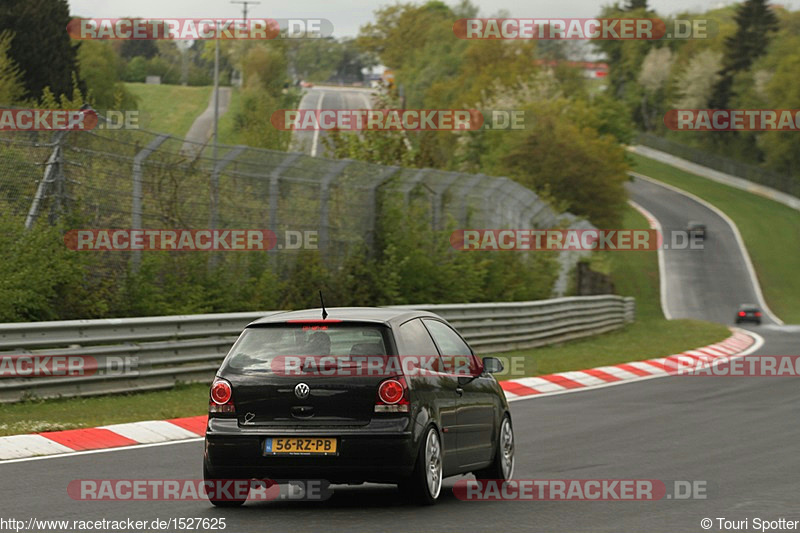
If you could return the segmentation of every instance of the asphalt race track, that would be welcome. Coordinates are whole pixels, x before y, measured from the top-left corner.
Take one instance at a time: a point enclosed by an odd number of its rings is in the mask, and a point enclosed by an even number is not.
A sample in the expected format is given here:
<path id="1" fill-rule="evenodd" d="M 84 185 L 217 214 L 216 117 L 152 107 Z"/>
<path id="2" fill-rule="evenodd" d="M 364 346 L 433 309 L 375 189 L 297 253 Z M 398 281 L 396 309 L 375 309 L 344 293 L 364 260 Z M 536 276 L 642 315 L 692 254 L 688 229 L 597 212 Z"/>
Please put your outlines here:
<path id="1" fill-rule="evenodd" d="M 667 306 L 672 318 L 698 318 L 732 325 L 740 303 L 759 303 L 744 260 L 731 228 L 721 217 L 704 206 L 669 189 L 641 179 L 635 179 L 628 187 L 631 199 L 649 211 L 661 223 L 665 246 L 671 247 L 664 252 L 667 287 Z M 690 219 L 706 224 L 706 238 L 702 241 L 703 249 L 673 249 L 673 232 L 685 232 Z M 773 322 L 766 313 L 762 316 L 764 324 Z M 680 239 L 675 237 L 674 242 L 679 245 Z"/>
<path id="2" fill-rule="evenodd" d="M 300 109 L 366 109 L 371 108 L 369 95 L 372 91 L 368 89 L 328 87 L 323 85 L 307 89 L 298 107 Z M 327 133 L 323 131 L 296 131 L 293 135 L 290 151 L 298 151 L 314 156 L 322 157 L 326 155 L 326 149 L 322 140 Z"/>
<path id="3" fill-rule="evenodd" d="M 108 502 L 76 501 L 67 496 L 66 485 L 74 479 L 200 479 L 202 442 L 197 441 L 0 464 L 0 498 L 5 516 L 21 519 L 166 519 L 174 517 L 226 517 L 226 532 L 294 531 L 303 532 L 506 532 L 701 532 L 702 518 L 717 519 L 800 519 L 798 496 L 800 426 L 796 423 L 800 389 L 793 378 L 664 377 L 663 378 L 512 403 L 517 449 L 516 479 L 644 479 L 706 481 L 709 495 L 705 500 L 664 500 L 645 502 L 530 501 L 510 502 L 466 502 L 455 499 L 448 482 L 436 507 L 422 508 L 402 503 L 393 486 L 372 485 L 335 487 L 333 498 L 325 502 L 255 502 L 238 509 L 217 509 L 202 501 L 122 501 Z M 755 293 L 730 229 L 715 215 L 692 200 L 638 179 L 630 185 L 631 197 L 657 217 L 665 230 L 684 229 L 689 218 L 706 222 L 709 234 L 705 250 L 666 250 L 668 306 L 674 317 L 698 317 L 731 324 L 737 304 L 755 299 Z M 765 338 L 758 354 L 799 354 L 800 327 L 767 325 L 749 328 Z"/>

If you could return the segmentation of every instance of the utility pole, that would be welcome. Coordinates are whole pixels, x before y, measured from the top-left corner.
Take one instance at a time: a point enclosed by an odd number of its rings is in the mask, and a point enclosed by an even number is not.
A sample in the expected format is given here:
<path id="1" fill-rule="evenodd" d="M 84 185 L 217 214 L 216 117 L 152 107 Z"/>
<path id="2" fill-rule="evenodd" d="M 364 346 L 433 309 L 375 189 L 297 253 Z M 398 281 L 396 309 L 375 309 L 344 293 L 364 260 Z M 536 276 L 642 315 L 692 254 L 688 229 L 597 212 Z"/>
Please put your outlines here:
<path id="1" fill-rule="evenodd" d="M 250 0 L 231 0 L 230 3 L 235 4 L 243 4 L 243 18 L 244 26 L 247 27 L 248 13 L 248 5 L 252 4 L 257 5 L 261 3 L 260 1 Z M 241 87 L 243 83 L 243 72 L 239 73 L 238 81 L 237 86 Z M 232 82 L 233 85 L 233 79 Z"/>
<path id="2" fill-rule="evenodd" d="M 248 5 L 251 4 L 257 5 L 262 3 L 258 1 L 246 0 L 231 0 L 231 4 L 243 4 L 243 19 L 246 23 L 247 19 Z"/>
<path id="3" fill-rule="evenodd" d="M 218 131 L 219 109 L 219 70 L 220 48 L 218 30 L 219 32 L 219 25 L 217 22 L 216 26 L 217 32 L 215 44 L 214 81 L 213 124 L 212 168 L 211 183 L 211 192 L 210 219 L 209 224 L 212 229 L 216 229 L 218 220 L 219 184 L 218 186 L 219 177 L 216 172 L 217 161 L 218 157 Z"/>

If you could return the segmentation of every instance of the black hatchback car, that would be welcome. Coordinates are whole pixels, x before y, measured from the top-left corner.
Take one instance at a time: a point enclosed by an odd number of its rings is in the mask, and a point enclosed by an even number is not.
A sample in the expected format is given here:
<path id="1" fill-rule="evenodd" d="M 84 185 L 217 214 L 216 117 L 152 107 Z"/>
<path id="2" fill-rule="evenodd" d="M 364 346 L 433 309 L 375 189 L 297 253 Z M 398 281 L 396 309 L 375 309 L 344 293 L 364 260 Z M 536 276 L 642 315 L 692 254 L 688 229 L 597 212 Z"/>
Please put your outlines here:
<path id="1" fill-rule="evenodd" d="M 743 322 L 753 322 L 758 325 L 760 325 L 762 320 L 762 314 L 759 308 L 753 304 L 742 304 L 737 312 L 735 321 L 738 325 Z"/>
<path id="2" fill-rule="evenodd" d="M 690 237 L 696 237 L 700 239 L 706 239 L 706 225 L 701 222 L 695 221 L 689 221 L 687 228 L 687 232 Z"/>
<path id="3" fill-rule="evenodd" d="M 434 313 L 398 308 L 333 308 L 325 320 L 320 309 L 278 313 L 248 324 L 224 360 L 211 387 L 204 457 L 204 479 L 324 479 L 331 483 L 381 482 L 398 484 L 401 492 L 422 504 L 432 504 L 438 499 L 443 477 L 473 472 L 480 479 L 510 479 L 514 469 L 514 437 L 507 399 L 492 372 L 502 372 L 501 362 L 488 356 L 480 360 L 454 328 Z M 245 500 L 211 501 L 216 505 L 241 505 Z"/>

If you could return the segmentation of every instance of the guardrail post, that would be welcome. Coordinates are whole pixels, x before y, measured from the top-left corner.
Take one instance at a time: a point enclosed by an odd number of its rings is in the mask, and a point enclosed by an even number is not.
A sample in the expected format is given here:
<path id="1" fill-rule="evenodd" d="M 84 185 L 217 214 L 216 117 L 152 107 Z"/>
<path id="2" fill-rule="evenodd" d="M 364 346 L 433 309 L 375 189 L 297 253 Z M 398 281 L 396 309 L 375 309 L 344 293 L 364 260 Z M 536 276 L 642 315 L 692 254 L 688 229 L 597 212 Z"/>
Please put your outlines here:
<path id="1" fill-rule="evenodd" d="M 636 302 L 634 297 L 626 297 L 624 301 L 625 305 L 625 323 L 631 323 L 635 321 L 635 314 Z"/>
<path id="2" fill-rule="evenodd" d="M 51 184 L 60 185 L 60 189 L 57 194 L 57 202 L 60 207 L 64 191 L 62 161 L 62 144 L 67 131 L 63 130 L 54 134 L 53 150 L 47 162 L 42 180 L 40 181 L 34 198 L 26 218 L 25 225 L 26 230 L 30 229 L 38 216 L 43 201 L 46 196 Z"/>
<path id="3" fill-rule="evenodd" d="M 409 180 L 399 189 L 402 191 L 404 204 L 408 205 L 410 201 L 410 193 L 415 187 L 422 179 L 431 169 L 421 169 Z"/>
<path id="4" fill-rule="evenodd" d="M 244 151 L 246 147 L 242 145 L 237 145 L 232 148 L 225 156 L 214 165 L 211 176 L 211 184 L 209 224 L 209 229 L 217 229 L 218 223 L 219 187 L 219 177 L 226 167 L 237 157 Z"/>
<path id="5" fill-rule="evenodd" d="M 487 177 L 485 174 L 477 174 L 470 178 L 463 187 L 463 192 L 460 196 L 462 199 L 460 217 L 460 223 L 465 227 L 469 222 L 469 204 L 468 200 L 470 192 L 474 189 L 477 184 Z"/>
<path id="6" fill-rule="evenodd" d="M 500 205 L 496 202 L 490 202 L 497 207 L 489 214 L 487 214 L 485 223 L 486 223 L 488 227 L 499 227 L 501 223 L 499 220 L 499 215 L 502 205 Z M 493 197 L 500 188 L 504 185 L 503 178 L 495 178 L 489 187 L 485 195 L 487 199 L 493 199 Z"/>
<path id="7" fill-rule="evenodd" d="M 354 161 L 346 159 L 338 162 L 322 179 L 320 185 L 320 210 L 319 233 L 319 245 L 320 251 L 330 251 L 329 215 L 330 186 L 335 179 L 347 166 Z"/>
<path id="8" fill-rule="evenodd" d="M 369 211 L 370 229 L 366 236 L 366 241 L 369 252 L 375 254 L 376 238 L 379 228 L 378 220 L 379 208 L 379 189 L 400 171 L 400 167 L 389 167 L 380 174 L 369 191 Z"/>
<path id="9" fill-rule="evenodd" d="M 131 229 L 142 229 L 143 196 L 142 183 L 143 163 L 154 151 L 171 136 L 166 134 L 161 134 L 154 139 L 142 150 L 134 157 L 132 177 L 133 178 L 132 199 Z M 138 272 L 141 261 L 141 250 L 132 250 L 131 265 L 133 272 Z"/>
<path id="10" fill-rule="evenodd" d="M 438 182 L 434 182 L 431 188 L 433 189 L 434 195 L 432 202 L 433 211 L 432 216 L 432 226 L 434 230 L 443 230 L 442 213 L 444 209 L 444 196 L 446 192 L 450 187 L 461 175 L 451 171 L 447 177 Z"/>
<path id="11" fill-rule="evenodd" d="M 215 164 L 212 170 L 210 184 L 209 229 L 217 229 L 219 224 L 219 178 L 221 174 L 228 165 L 245 150 L 246 146 L 238 145 L 232 148 L 224 157 Z M 208 267 L 212 268 L 218 263 L 219 255 L 213 252 L 209 257 Z"/>
<path id="12" fill-rule="evenodd" d="M 277 234 L 278 216 L 280 193 L 280 179 L 284 171 L 288 168 L 303 154 L 298 152 L 287 154 L 283 159 L 272 171 L 269 175 L 269 229 Z M 268 251 L 270 255 L 273 269 L 277 267 L 277 255 L 272 255 L 278 252 L 277 245 Z"/>

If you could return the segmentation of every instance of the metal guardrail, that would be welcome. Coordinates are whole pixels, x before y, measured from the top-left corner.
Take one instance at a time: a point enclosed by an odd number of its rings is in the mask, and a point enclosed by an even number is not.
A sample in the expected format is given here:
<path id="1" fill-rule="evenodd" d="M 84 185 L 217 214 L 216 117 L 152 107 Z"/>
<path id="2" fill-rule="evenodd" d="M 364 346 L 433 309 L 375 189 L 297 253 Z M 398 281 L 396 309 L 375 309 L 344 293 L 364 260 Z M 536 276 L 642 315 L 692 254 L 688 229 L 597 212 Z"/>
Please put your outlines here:
<path id="1" fill-rule="evenodd" d="M 223 358 L 244 326 L 252 321 L 279 311 L 46 322 L 0 324 L 0 362 L 12 355 L 86 356 L 97 362 L 97 371 L 92 375 L 74 376 L 6 377 L 0 365 L 0 403 L 17 402 L 28 398 L 75 397 L 165 389 L 173 387 L 177 383 L 210 382 Z M 603 296 L 572 297 L 527 302 L 396 306 L 401 308 L 427 310 L 440 315 L 457 328 L 479 354 L 517 350 L 557 343 L 610 331 L 634 320 L 635 304 L 633 297 Z"/>

